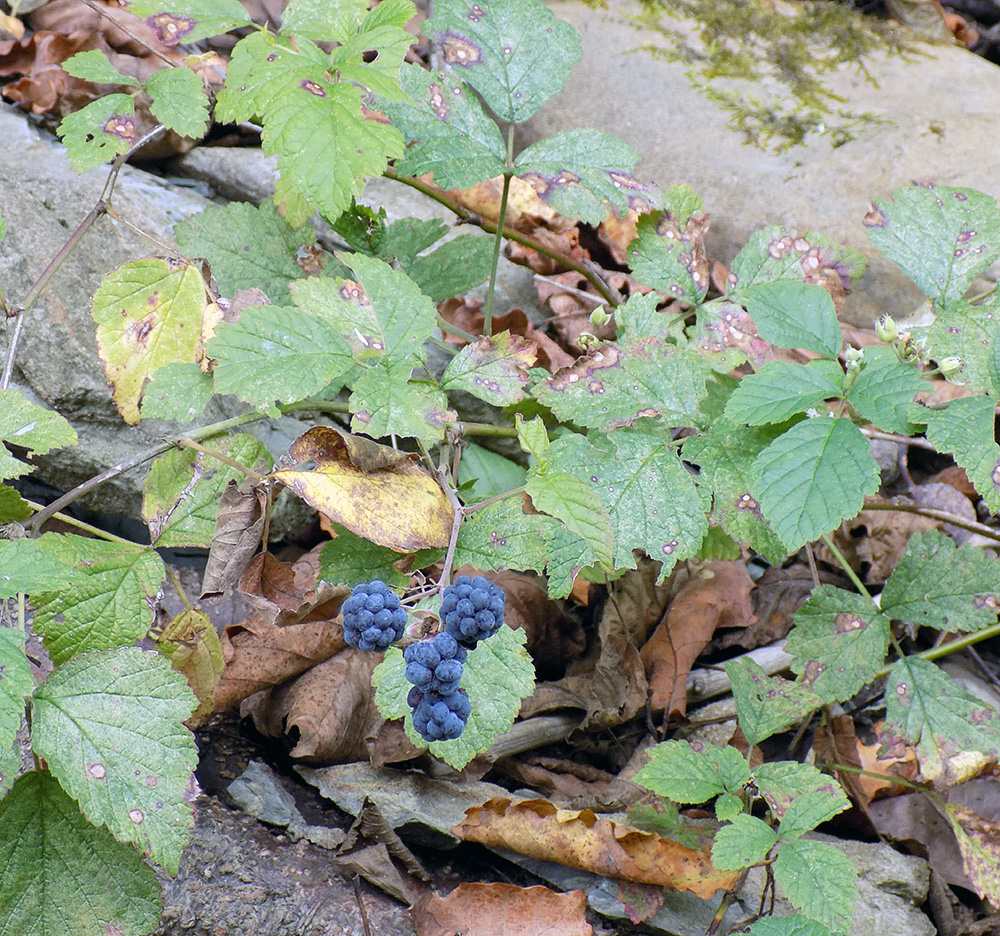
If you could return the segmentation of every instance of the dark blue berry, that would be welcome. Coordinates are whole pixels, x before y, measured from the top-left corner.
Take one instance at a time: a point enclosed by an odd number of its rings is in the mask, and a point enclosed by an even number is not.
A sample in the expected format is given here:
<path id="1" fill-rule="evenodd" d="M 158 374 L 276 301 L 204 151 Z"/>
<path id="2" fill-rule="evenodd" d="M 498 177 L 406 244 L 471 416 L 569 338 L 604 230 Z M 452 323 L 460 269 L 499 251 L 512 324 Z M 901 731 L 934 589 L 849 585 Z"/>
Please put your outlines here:
<path id="1" fill-rule="evenodd" d="M 468 696 L 461 690 L 444 694 L 433 693 L 429 694 L 421 693 L 416 705 L 412 705 L 414 727 L 423 739 L 429 742 L 439 740 L 451 740 L 460 736 L 464 730 L 471 708 Z M 416 696 L 412 689 L 407 702 L 412 702 Z"/>
<path id="2" fill-rule="evenodd" d="M 492 636 L 502 626 L 504 618 L 505 594 L 499 586 L 482 576 L 473 578 L 464 575 L 457 577 L 454 584 L 445 588 L 442 594 L 442 617 L 446 631 L 465 647 L 471 649 L 479 642 Z"/>
<path id="3" fill-rule="evenodd" d="M 405 672 L 407 680 L 425 692 L 432 692 L 445 694 L 454 692 L 458 688 L 467 651 L 461 647 L 452 635 L 443 632 L 408 646 L 404 651 Z"/>
<path id="4" fill-rule="evenodd" d="M 346 644 L 367 651 L 383 652 L 388 646 L 401 638 L 406 626 L 407 614 L 396 594 L 392 592 L 384 582 L 375 581 L 355 586 L 350 597 L 341 606 L 344 636 Z"/>

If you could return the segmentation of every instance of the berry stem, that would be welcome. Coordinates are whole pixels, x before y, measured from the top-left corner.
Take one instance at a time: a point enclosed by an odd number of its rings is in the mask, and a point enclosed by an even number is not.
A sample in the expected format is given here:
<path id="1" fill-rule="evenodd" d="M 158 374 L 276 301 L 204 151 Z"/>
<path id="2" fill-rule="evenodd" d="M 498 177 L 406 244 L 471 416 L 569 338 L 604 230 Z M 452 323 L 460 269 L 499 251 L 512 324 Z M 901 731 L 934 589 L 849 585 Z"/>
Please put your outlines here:
<path id="1" fill-rule="evenodd" d="M 447 471 L 438 470 L 437 475 L 439 483 L 454 511 L 453 522 L 447 551 L 444 560 L 438 587 L 443 588 L 450 583 L 452 570 L 459 532 L 465 515 L 463 507 L 458 499 L 454 489 L 450 482 Z"/>

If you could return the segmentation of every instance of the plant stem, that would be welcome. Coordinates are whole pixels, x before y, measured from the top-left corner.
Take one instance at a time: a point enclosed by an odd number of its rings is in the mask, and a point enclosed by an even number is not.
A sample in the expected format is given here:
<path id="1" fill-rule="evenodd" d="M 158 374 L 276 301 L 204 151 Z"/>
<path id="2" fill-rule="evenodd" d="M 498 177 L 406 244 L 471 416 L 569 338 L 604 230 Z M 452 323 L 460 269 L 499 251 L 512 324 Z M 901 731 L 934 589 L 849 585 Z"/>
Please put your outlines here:
<path id="1" fill-rule="evenodd" d="M 506 216 L 512 172 L 508 170 L 504 174 L 500 206 L 491 265 L 491 270 L 484 315 L 483 334 L 488 337 L 492 335 L 492 317 L 497 273 L 503 238 L 503 226 Z"/>
<path id="2" fill-rule="evenodd" d="M 868 439 L 890 441 L 916 448 L 920 448 L 928 451 L 937 452 L 936 448 L 925 438 L 905 436 L 900 434 L 888 433 L 877 430 L 863 428 L 860 430 Z"/>
<path id="3" fill-rule="evenodd" d="M 53 516 L 62 522 L 88 533 L 93 537 L 128 546 L 143 546 L 144 544 L 137 543 L 91 525 L 69 515 L 57 512 Z M 37 512 L 41 512 L 44 509 L 42 505 L 26 499 L 27 504 Z"/>
<path id="4" fill-rule="evenodd" d="M 474 343 L 479 337 L 467 332 L 451 323 L 438 314 L 437 319 L 438 324 L 442 331 L 446 331 L 464 339 L 468 343 Z"/>
<path id="5" fill-rule="evenodd" d="M 954 640 L 926 650 L 916 655 L 920 658 L 929 661 L 939 659 L 988 639 L 1000 636 L 1000 623 L 973 633 L 964 635 Z M 876 674 L 875 679 L 887 676 L 892 666 L 885 666 Z"/>
<path id="6" fill-rule="evenodd" d="M 204 454 L 228 465 L 239 471 L 258 484 L 267 480 L 265 476 L 260 474 L 226 455 L 202 445 L 190 439 L 182 438 L 176 442 L 177 447 L 190 449 Z"/>
<path id="7" fill-rule="evenodd" d="M 492 497 L 472 505 L 467 506 L 463 508 L 463 512 L 467 516 L 489 505 L 494 503 L 522 493 L 524 492 L 524 487 L 522 486 L 510 491 Z"/>
<path id="8" fill-rule="evenodd" d="M 487 437 L 510 438 L 517 438 L 515 427 L 502 426 L 486 423 L 456 421 L 445 424 L 454 427 L 464 435 Z M 312 398 L 307 398 L 301 401 L 279 407 L 283 413 L 299 411 L 313 411 L 346 414 L 350 413 L 348 402 L 320 400 Z"/>
<path id="9" fill-rule="evenodd" d="M 831 552 L 847 576 L 855 586 L 859 592 L 874 603 L 874 599 L 848 562 L 833 542 L 829 535 L 825 534 L 820 538 Z"/>
<path id="10" fill-rule="evenodd" d="M 171 67 L 178 67 L 178 63 L 172 60 L 133 31 L 127 24 L 110 16 L 106 8 L 100 6 L 91 0 L 80 0 L 87 6 L 109 21 L 113 27 L 120 30 L 135 42 L 166 63 Z"/>
<path id="11" fill-rule="evenodd" d="M 442 588 L 450 583 L 453 563 L 460 529 L 465 516 L 463 508 L 457 497 L 448 477 L 447 471 L 438 471 L 437 474 L 439 483 L 454 511 L 453 522 L 446 554 L 444 558 L 439 584 Z"/>

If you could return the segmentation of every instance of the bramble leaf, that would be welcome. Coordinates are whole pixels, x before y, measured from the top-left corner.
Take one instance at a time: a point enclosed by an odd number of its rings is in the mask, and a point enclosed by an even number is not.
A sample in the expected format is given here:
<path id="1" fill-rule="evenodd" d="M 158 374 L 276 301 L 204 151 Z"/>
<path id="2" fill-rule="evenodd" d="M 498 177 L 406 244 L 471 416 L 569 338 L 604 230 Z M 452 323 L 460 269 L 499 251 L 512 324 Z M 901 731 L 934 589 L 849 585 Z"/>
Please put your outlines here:
<path id="1" fill-rule="evenodd" d="M 944 803 L 945 815 L 955 835 L 957 845 L 962 856 L 964 869 L 974 890 L 980 898 L 986 898 L 993 906 L 1000 902 L 1000 864 L 997 852 L 997 821 L 986 819 L 973 810 L 958 803 Z"/>
<path id="2" fill-rule="evenodd" d="M 509 459 L 473 443 L 469 443 L 464 449 L 459 467 L 459 495 L 467 505 L 506 493 L 524 485 L 527 470 L 521 465 Z"/>
<path id="3" fill-rule="evenodd" d="M 900 362 L 891 348 L 878 346 L 867 346 L 863 352 L 861 370 L 846 395 L 848 401 L 856 406 L 861 415 L 883 431 L 910 434 L 915 428 L 908 418 L 908 411 L 916 394 L 927 389 L 927 384 L 914 366 Z"/>
<path id="4" fill-rule="evenodd" d="M 744 376 L 729 398 L 725 410 L 725 417 L 735 423 L 744 423 L 753 426 L 782 422 L 810 408 L 820 406 L 825 400 L 839 397 L 843 392 L 844 373 L 836 361 L 818 359 L 804 364 L 782 361 L 767 362 L 755 373 Z"/>
<path id="5" fill-rule="evenodd" d="M 522 414 L 515 414 L 515 425 L 519 444 L 524 451 L 534 458 L 539 470 L 542 474 L 546 473 L 551 465 L 551 460 L 548 455 L 550 444 L 547 431 L 541 417 L 537 416 L 526 420 Z"/>
<path id="6" fill-rule="evenodd" d="M 880 601 L 883 613 L 891 618 L 946 631 L 975 632 L 996 623 L 1000 600 L 1000 563 L 984 554 L 982 550 L 967 545 L 957 546 L 952 539 L 936 530 L 928 530 L 913 535 L 907 543 L 906 551 L 893 571 L 881 594 Z"/>
<path id="7" fill-rule="evenodd" d="M 777 676 L 768 676 L 760 666 L 747 657 L 739 657 L 726 662 L 725 670 L 731 681 L 740 726 L 748 743 L 752 746 L 800 722 L 811 712 L 823 706 L 825 701 L 801 683 L 789 681 Z"/>
<path id="8" fill-rule="evenodd" d="M 202 79 L 193 71 L 184 67 L 162 69 L 152 74 L 147 81 L 146 89 L 151 98 L 150 110 L 155 117 L 169 129 L 184 137 L 199 139 L 207 132 L 209 116 L 209 101 Z"/>
<path id="9" fill-rule="evenodd" d="M 792 906 L 801 910 L 810 918 L 822 923 L 838 934 L 846 933 L 857 898 L 856 869 L 847 857 L 833 845 L 809 839 L 797 839 L 783 842 L 774 865 L 775 882 L 781 887 Z"/>
<path id="10" fill-rule="evenodd" d="M 634 291 L 626 302 L 615 309 L 614 316 L 617 329 L 617 339 L 620 343 L 626 338 L 667 338 L 672 328 L 676 328 L 679 316 L 663 311 L 658 311 L 657 307 L 663 299 L 655 291 L 644 294 Z"/>
<path id="11" fill-rule="evenodd" d="M 34 681 L 24 648 L 26 632 L 17 627 L 0 626 L 0 748 L 8 749 L 13 745 L 24 716 L 25 699 L 34 690 Z"/>
<path id="12" fill-rule="evenodd" d="M 948 373 L 947 381 L 966 386 L 975 391 L 990 391 L 996 389 L 990 375 L 990 361 L 1000 322 L 1000 297 L 995 293 L 981 304 L 973 304 L 964 300 L 954 302 L 944 309 L 937 310 L 933 321 L 929 327 L 913 327 L 912 332 L 925 337 L 925 345 L 931 358 L 938 361 L 951 356 L 960 360 L 962 367 Z"/>
<path id="13" fill-rule="evenodd" d="M 994 440 L 994 402 L 990 397 L 979 395 L 952 400 L 945 410 L 926 410 L 927 425 L 926 436 L 939 452 L 952 454 L 956 462 L 964 469 L 969 479 L 993 513 L 1000 511 L 1000 448 Z"/>
<path id="14" fill-rule="evenodd" d="M 483 99 L 500 120 L 507 123 L 523 123 L 563 86 L 572 67 L 581 57 L 581 42 L 572 26 L 557 19 L 540 0 L 513 0 L 500 4 L 470 4 L 465 0 L 436 0 L 432 17 L 422 23 L 422 30 L 444 59 Z"/>
<path id="15" fill-rule="evenodd" d="M 145 635 L 153 620 L 152 601 L 166 575 L 162 561 L 152 549 L 136 545 L 113 543 L 71 534 L 46 533 L 36 541 L 43 552 L 60 562 L 77 570 L 79 580 L 57 590 L 32 593 L 31 598 L 36 610 L 33 629 L 45 638 L 45 644 L 54 663 L 59 665 L 77 654 L 92 650 L 108 649 L 130 644 Z"/>
<path id="16" fill-rule="evenodd" d="M 399 84 L 399 69 L 415 37 L 404 27 L 417 11 L 412 0 L 381 0 L 361 22 L 355 34 L 338 38 L 340 44 L 331 51 L 331 70 L 338 74 L 341 81 L 356 83 L 384 99 L 404 100 Z M 372 50 L 377 53 L 373 58 Z"/>
<path id="17" fill-rule="evenodd" d="M 161 40 L 169 46 L 192 42 L 222 34 L 239 26 L 253 25 L 245 8 L 236 0 L 169 0 L 169 4 L 161 0 L 127 0 L 127 9 L 141 18 L 151 20 Z"/>
<path id="18" fill-rule="evenodd" d="M 635 277 L 643 283 L 660 290 L 691 305 L 698 305 L 703 300 L 708 288 L 708 282 L 699 282 L 703 278 L 697 269 L 692 253 L 693 243 L 674 236 L 675 232 L 669 229 L 661 234 L 658 218 L 646 213 L 638 218 L 636 239 L 629 245 L 628 254 L 629 264 Z"/>
<path id="19" fill-rule="evenodd" d="M 843 339 L 832 297 L 823 287 L 810 283 L 783 280 L 757 284 L 743 288 L 740 295 L 762 338 L 781 348 L 802 348 L 830 358 L 840 355 Z"/>
<path id="20" fill-rule="evenodd" d="M 75 170 L 81 173 L 118 155 L 127 153 L 138 138 L 134 112 L 133 98 L 128 94 L 114 93 L 102 97 L 63 118 L 57 130 Z"/>
<path id="21" fill-rule="evenodd" d="M 143 936 L 155 929 L 161 912 L 159 880 L 134 847 L 116 841 L 107 831 L 90 824 L 48 771 L 33 770 L 20 777 L 0 806 L 0 822 L 4 830 L 5 847 L 0 855 L 0 932 L 29 936 L 44 936 L 71 932 L 78 936 L 106 936 L 110 931 L 126 936 Z"/>
<path id="22" fill-rule="evenodd" d="M 142 517 L 149 527 L 151 542 L 158 548 L 187 546 L 209 548 L 215 535 L 219 501 L 230 480 L 242 481 L 245 475 L 233 467 L 203 452 L 187 448 L 175 448 L 155 458 L 143 483 Z M 249 434 L 238 434 L 206 442 L 205 447 L 260 473 L 267 473 L 273 466 L 273 460 L 262 442 Z"/>
<path id="23" fill-rule="evenodd" d="M 59 414 L 40 405 L 29 402 L 20 391 L 12 389 L 0 389 L 0 442 L 27 449 L 30 456 L 44 454 L 52 449 L 77 444 L 77 434 L 67 420 Z M 0 445 L 0 479 L 16 478 L 31 471 L 32 466 L 13 456 L 4 445 Z"/>
<path id="24" fill-rule="evenodd" d="M 816 921 L 808 919 L 799 914 L 790 914 L 782 917 L 763 917 L 755 921 L 747 932 L 747 936 L 831 936 L 830 930 L 822 924 Z"/>
<path id="25" fill-rule="evenodd" d="M 524 398 L 523 388 L 529 383 L 528 369 L 534 363 L 536 355 L 533 346 L 521 338 L 504 331 L 491 337 L 484 336 L 462 348 L 447 366 L 441 378 L 441 386 L 443 390 L 462 389 L 495 406 L 511 405 Z"/>
<path id="26" fill-rule="evenodd" d="M 458 739 L 426 743 L 415 731 L 406 697 L 411 687 L 405 677 L 405 667 L 400 649 L 392 646 L 373 674 L 376 705 L 385 718 L 404 718 L 407 736 L 417 747 L 428 747 L 432 754 L 459 770 L 491 745 L 496 737 L 511 727 L 523 701 L 534 690 L 534 667 L 524 648 L 525 630 L 504 627 L 469 653 L 464 665 L 460 688 L 466 690 L 471 704 L 471 712 L 463 734 Z"/>
<path id="27" fill-rule="evenodd" d="M 492 262 L 493 239 L 470 233 L 458 236 L 444 243 L 430 254 L 414 257 L 408 264 L 401 264 L 409 276 L 430 299 L 435 302 L 464 294 L 489 279 Z"/>
<path id="28" fill-rule="evenodd" d="M 456 566 L 468 564 L 481 569 L 507 569 L 544 571 L 548 556 L 544 530 L 550 526 L 562 526 L 559 521 L 545 515 L 524 513 L 521 496 L 512 496 L 477 510 L 464 521 L 460 529 L 455 558 Z"/>
<path id="29" fill-rule="evenodd" d="M 887 258 L 899 266 L 936 305 L 946 307 L 961 300 L 976 276 L 1000 256 L 1000 219 L 995 200 L 990 196 L 972 189 L 916 183 L 908 187 L 897 189 L 888 200 L 876 200 L 864 221 L 871 244 Z"/>
<path id="30" fill-rule="evenodd" d="M 0 540 L 0 599 L 11 598 L 22 592 L 32 594 L 43 591 L 76 586 L 84 578 L 84 574 L 39 547 L 39 540 L 23 538 L 15 540 Z"/>
<path id="31" fill-rule="evenodd" d="M 32 516 L 33 510 L 27 501 L 22 498 L 15 489 L 6 485 L 0 485 L 0 525 L 5 525 L 14 522 L 21 522 Z M 0 582 L 5 581 L 0 574 Z M 0 569 L 4 562 L 0 561 Z"/>
<path id="32" fill-rule="evenodd" d="M 576 534 L 594 551 L 602 565 L 609 570 L 613 568 L 614 533 L 610 517 L 595 489 L 584 481 L 567 473 L 559 471 L 550 471 L 545 474 L 529 474 L 524 488 L 537 509 L 562 521 L 570 531 Z"/>
<path id="33" fill-rule="evenodd" d="M 778 831 L 783 843 L 797 838 L 814 829 L 824 822 L 843 811 L 850 808 L 851 804 L 841 789 L 834 792 L 823 790 L 810 791 L 797 796 L 791 800 L 780 823 Z"/>
<path id="34" fill-rule="evenodd" d="M 33 694 L 32 744 L 36 752 L 47 760 L 50 770 L 92 823 L 106 825 L 120 842 L 133 842 L 171 874 L 176 874 L 192 821 L 193 772 L 198 760 L 193 736 L 181 723 L 194 709 L 196 701 L 185 681 L 159 653 L 129 648 L 83 654 L 58 667 Z"/>
<path id="35" fill-rule="evenodd" d="M 94 49 L 77 53 L 62 62 L 60 67 L 70 75 L 97 84 L 126 85 L 140 88 L 141 84 L 136 78 L 122 74 L 112 66 L 104 52 Z"/>
<path id="36" fill-rule="evenodd" d="M 213 622 L 205 611 L 197 608 L 186 608 L 169 621 L 163 628 L 152 630 L 151 635 L 159 652 L 169 661 L 174 670 L 183 675 L 198 701 L 198 706 L 186 721 L 193 729 L 207 720 L 215 711 L 215 694 L 225 665 L 222 647 Z"/>
<path id="37" fill-rule="evenodd" d="M 802 684 L 826 702 L 847 700 L 871 680 L 882 666 L 887 651 L 891 622 L 868 598 L 830 585 L 822 585 L 814 589 L 807 600 L 794 615 L 795 625 L 788 635 L 786 649 L 792 656 L 792 670 L 802 676 Z"/>
<path id="38" fill-rule="evenodd" d="M 836 528 L 842 520 L 856 516 L 863 506 L 864 497 L 876 493 L 880 482 L 879 469 L 871 453 L 868 441 L 856 426 L 845 419 L 819 417 L 799 422 L 761 451 L 754 462 L 752 491 L 756 494 L 766 520 L 789 552 L 793 551 Z"/>
<path id="39" fill-rule="evenodd" d="M 761 819 L 742 813 L 735 816 L 730 824 L 724 826 L 716 833 L 712 848 L 712 863 L 718 870 L 739 870 L 760 863 L 778 840 L 776 833 Z"/>
<path id="40" fill-rule="evenodd" d="M 751 776 L 747 761 L 736 749 L 703 742 L 693 744 L 686 741 L 670 740 L 656 745 L 651 751 L 649 761 L 633 779 L 635 783 L 679 803 L 703 803 L 721 793 L 740 793 Z"/>
<path id="41" fill-rule="evenodd" d="M 298 36 L 319 41 L 343 41 L 355 33 L 368 12 L 368 2 L 361 0 L 290 0 L 281 15 L 281 34 Z"/>
<path id="42" fill-rule="evenodd" d="M 409 364 L 393 366 L 388 364 L 365 369 L 354 383 L 349 405 L 352 412 L 352 431 L 365 433 L 375 439 L 394 435 L 419 438 L 432 445 L 442 439 L 447 425 L 457 420 L 457 413 L 449 409 L 447 399 L 443 392 L 433 383 L 408 379 L 412 368 Z"/>
<path id="43" fill-rule="evenodd" d="M 213 377 L 203 372 L 198 363 L 182 362 L 164 365 L 155 372 L 144 391 L 140 409 L 141 419 L 153 418 L 185 422 L 190 422 L 200 417 L 213 395 Z"/>
<path id="44" fill-rule="evenodd" d="M 821 791 L 828 797 L 838 798 L 843 796 L 843 791 L 835 779 L 822 773 L 815 766 L 788 761 L 780 761 L 760 764 L 753 772 L 753 778 L 761 795 L 766 801 L 775 817 L 780 821 L 785 817 L 794 801 L 799 797 Z"/>
<path id="45" fill-rule="evenodd" d="M 352 587 L 357 584 L 378 579 L 393 587 L 403 587 L 409 584 L 409 576 L 400 573 L 394 564 L 402 558 L 399 553 L 371 542 L 343 528 L 336 527 L 336 537 L 323 545 L 319 558 L 319 579 Z"/>

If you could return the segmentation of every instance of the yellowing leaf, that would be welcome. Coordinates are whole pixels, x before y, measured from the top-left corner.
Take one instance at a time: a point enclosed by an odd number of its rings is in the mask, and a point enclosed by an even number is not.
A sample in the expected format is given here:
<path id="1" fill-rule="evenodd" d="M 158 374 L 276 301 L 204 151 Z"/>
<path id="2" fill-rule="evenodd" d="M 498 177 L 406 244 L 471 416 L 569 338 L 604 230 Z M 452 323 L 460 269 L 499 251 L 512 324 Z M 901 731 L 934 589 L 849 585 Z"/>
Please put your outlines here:
<path id="1" fill-rule="evenodd" d="M 441 488 L 426 470 L 410 458 L 400 459 L 400 453 L 374 443 L 359 447 L 360 440 L 327 427 L 314 427 L 294 442 L 289 454 L 300 465 L 308 461 L 317 463 L 314 470 L 286 469 L 275 471 L 272 476 L 286 485 L 313 507 L 333 521 L 371 542 L 402 552 L 447 546 L 453 521 L 453 510 Z M 385 450 L 380 459 L 378 450 Z"/>
<path id="2" fill-rule="evenodd" d="M 106 277 L 94 295 L 91 311 L 97 327 L 97 341 L 115 403 L 124 420 L 133 425 L 139 422 L 139 401 L 145 381 L 160 367 L 169 363 L 197 361 L 203 318 L 210 306 L 200 272 L 196 267 L 173 259 L 150 257 L 124 264 Z"/>
<path id="3" fill-rule="evenodd" d="M 959 804 L 949 803 L 944 805 L 946 816 L 953 829 L 963 860 L 964 868 L 975 891 L 980 898 L 985 898 L 995 908 L 1000 906 L 1000 823 L 987 820 L 973 811 Z"/>
<path id="4" fill-rule="evenodd" d="M 163 630 L 152 634 L 160 653 L 171 661 L 173 668 L 184 675 L 199 704 L 186 723 L 189 727 L 194 728 L 204 723 L 214 710 L 215 692 L 224 668 L 223 654 L 218 635 L 209 617 L 203 610 L 189 608 L 179 614 L 169 622 Z"/>

